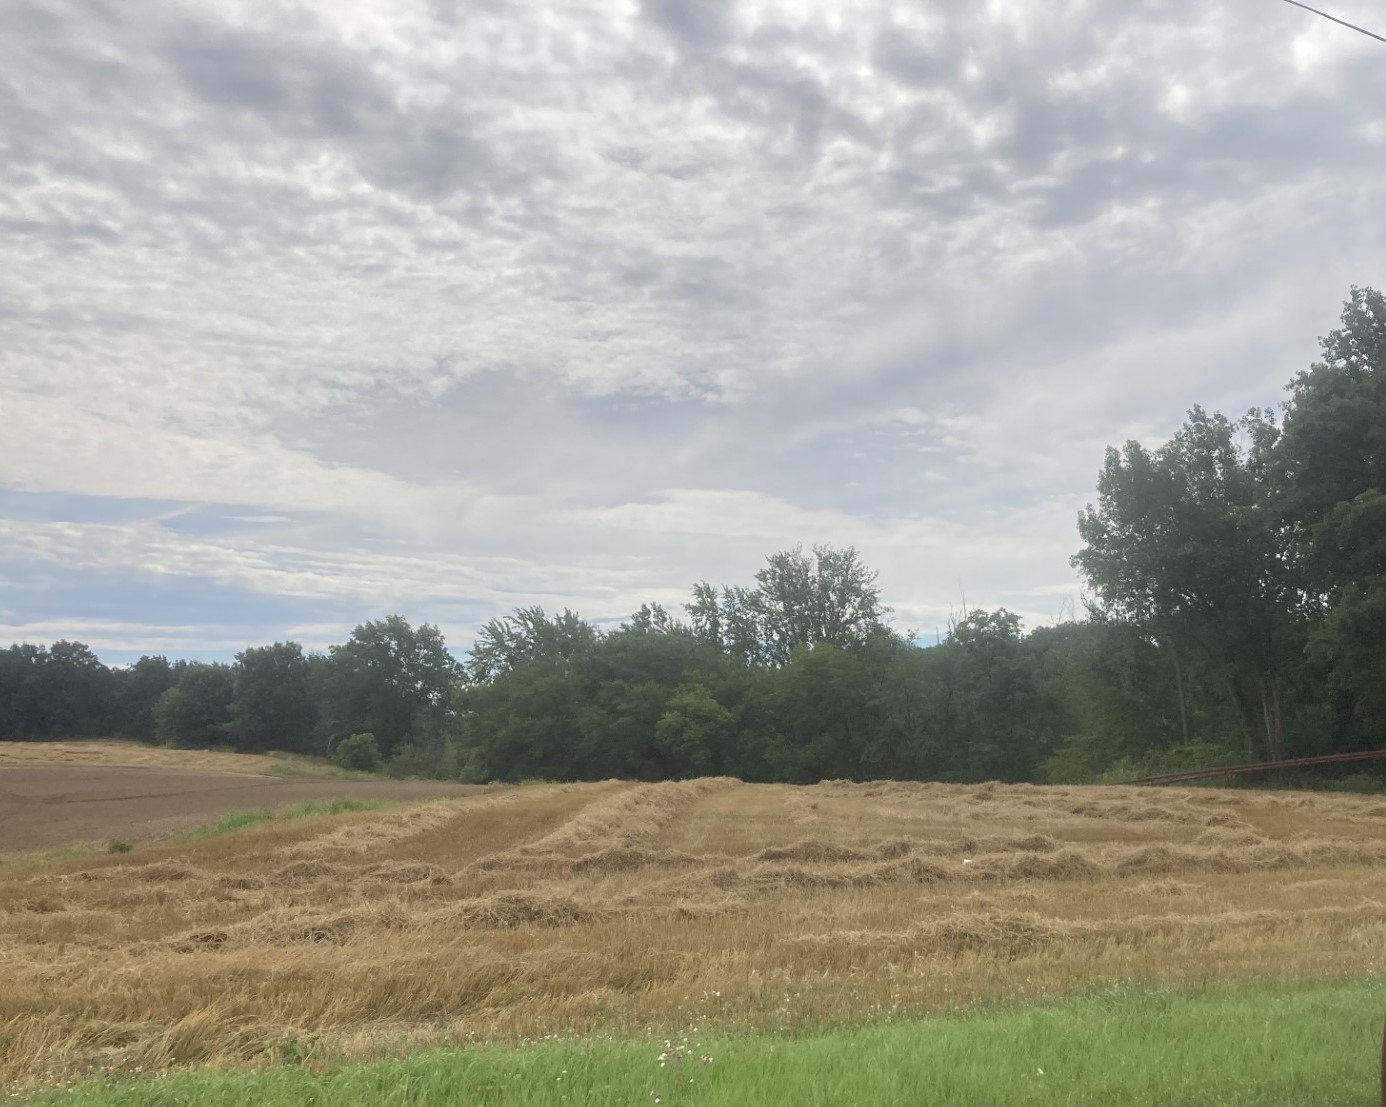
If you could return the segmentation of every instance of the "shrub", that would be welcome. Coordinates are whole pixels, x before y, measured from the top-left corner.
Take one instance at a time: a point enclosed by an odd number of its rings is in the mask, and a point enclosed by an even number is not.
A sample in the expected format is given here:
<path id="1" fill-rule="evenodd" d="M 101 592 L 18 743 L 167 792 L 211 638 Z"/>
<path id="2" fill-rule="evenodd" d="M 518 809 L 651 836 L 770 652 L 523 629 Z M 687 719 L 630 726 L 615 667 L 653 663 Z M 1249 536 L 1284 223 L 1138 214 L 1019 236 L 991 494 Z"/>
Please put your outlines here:
<path id="1" fill-rule="evenodd" d="M 386 774 L 396 779 L 419 778 L 437 778 L 442 775 L 441 754 L 427 750 L 420 746 L 407 743 L 400 747 L 384 766 Z"/>
<path id="2" fill-rule="evenodd" d="M 334 750 L 333 759 L 340 767 L 350 770 L 369 772 L 374 772 L 380 769 L 382 761 L 380 752 L 373 733 L 356 733 L 342 740 Z"/>
<path id="3" fill-rule="evenodd" d="M 1123 758 L 1097 777 L 1095 783 L 1116 783 L 1158 775 L 1211 768 L 1238 763 L 1242 755 L 1234 749 L 1218 744 L 1199 741 L 1193 741 L 1161 750 L 1148 752 L 1144 756 Z"/>
<path id="4" fill-rule="evenodd" d="M 319 1037 L 315 1035 L 305 1039 L 293 1033 L 288 1033 L 276 1043 L 281 1063 L 287 1066 L 300 1066 L 306 1063 L 315 1050 L 319 1042 Z"/>

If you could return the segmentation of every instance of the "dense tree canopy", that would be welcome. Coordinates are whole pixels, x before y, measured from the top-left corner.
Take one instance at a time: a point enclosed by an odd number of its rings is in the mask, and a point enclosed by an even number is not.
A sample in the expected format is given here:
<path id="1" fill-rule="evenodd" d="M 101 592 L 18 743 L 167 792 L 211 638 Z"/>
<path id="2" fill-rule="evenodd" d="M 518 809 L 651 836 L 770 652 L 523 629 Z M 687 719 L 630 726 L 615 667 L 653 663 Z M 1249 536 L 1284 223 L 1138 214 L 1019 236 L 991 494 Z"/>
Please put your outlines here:
<path id="1" fill-rule="evenodd" d="M 232 715 L 232 724 L 238 748 L 249 750 L 288 750 L 303 749 L 316 724 L 318 709 L 313 693 L 310 663 L 298 643 L 289 642 L 249 649 L 237 654 Z"/>
<path id="2" fill-rule="evenodd" d="M 186 665 L 181 669 L 177 683 L 162 694 L 155 707 L 156 737 L 162 744 L 175 746 L 211 748 L 231 744 L 234 733 L 231 723 L 235 692 L 236 674 L 229 666 L 217 664 Z"/>

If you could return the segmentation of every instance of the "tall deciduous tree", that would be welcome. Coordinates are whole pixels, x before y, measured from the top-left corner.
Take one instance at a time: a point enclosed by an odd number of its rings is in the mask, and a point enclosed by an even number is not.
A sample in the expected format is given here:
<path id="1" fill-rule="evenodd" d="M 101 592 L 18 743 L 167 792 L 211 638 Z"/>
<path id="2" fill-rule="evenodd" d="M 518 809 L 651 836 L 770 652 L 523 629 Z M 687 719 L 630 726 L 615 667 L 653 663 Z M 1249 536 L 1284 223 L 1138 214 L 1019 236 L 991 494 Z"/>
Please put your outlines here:
<path id="1" fill-rule="evenodd" d="M 309 750 L 317 713 L 310 685 L 310 664 L 298 643 L 288 642 L 244 650 L 236 656 L 234 711 L 234 731 L 238 746 L 246 750 L 274 749 L 305 752 Z"/>
<path id="2" fill-rule="evenodd" d="M 955 709 L 963 745 L 959 758 L 960 766 L 968 776 L 1004 779 L 1026 779 L 1032 776 L 1041 758 L 1048 753 L 1040 693 L 1033 675 L 1033 664 L 1023 651 L 1020 617 L 1004 608 L 993 612 L 973 611 L 955 625 L 942 649 L 955 653 L 960 661 L 956 678 Z"/>
<path id="3" fill-rule="evenodd" d="M 29 643 L 16 643 L 0 653 L 0 737 L 6 740 L 43 738 L 50 734 L 49 720 L 43 697 L 42 669 L 47 659 L 47 648 Z"/>
<path id="4" fill-rule="evenodd" d="M 18 644 L 0 652 L 0 738 L 36 739 L 88 736 L 100 733 L 108 724 L 109 708 L 113 685 L 111 673 L 84 643 L 61 640 L 49 646 Z"/>
<path id="5" fill-rule="evenodd" d="M 670 776 L 686 776 L 709 772 L 725 760 L 726 750 L 733 732 L 732 714 L 716 700 L 708 689 L 701 685 L 682 685 L 669 696 L 656 726 L 655 736 L 659 746 L 671 764 Z"/>
<path id="6" fill-rule="evenodd" d="M 1082 571 L 1106 613 L 1148 629 L 1169 642 L 1175 659 L 1188 642 L 1207 652 L 1224 671 L 1251 733 L 1261 732 L 1268 757 L 1282 755 L 1281 671 L 1302 645 L 1301 589 L 1289 555 L 1287 531 L 1275 523 L 1267 457 L 1275 442 L 1275 427 L 1265 413 L 1254 412 L 1239 424 L 1195 406 L 1183 428 L 1153 454 L 1137 442 L 1128 442 L 1122 451 L 1108 450 L 1098 486 L 1099 503 L 1079 515 L 1079 532 L 1086 545 L 1072 560 Z"/>
<path id="7" fill-rule="evenodd" d="M 232 705 L 235 689 L 235 677 L 230 667 L 222 664 L 191 663 L 182 666 L 177 683 L 162 694 L 155 708 L 156 736 L 162 744 L 185 747 L 219 747 L 229 743 L 231 735 Z"/>
<path id="8" fill-rule="evenodd" d="M 143 656 L 129 667 L 112 671 L 111 725 L 114 731 L 130 738 L 145 742 L 153 742 L 155 738 L 155 707 L 162 694 L 177 683 L 179 674 L 165 656 Z"/>
<path id="9" fill-rule="evenodd" d="M 1323 359 L 1291 382 L 1282 435 L 1274 448 L 1283 508 L 1289 520 L 1303 528 L 1305 538 L 1320 546 L 1317 576 L 1326 586 L 1336 582 L 1345 567 L 1337 565 L 1335 536 L 1323 530 L 1336 506 L 1369 492 L 1386 492 L 1386 296 L 1374 290 L 1354 288 L 1342 312 L 1342 326 L 1321 340 Z"/>
<path id="10" fill-rule="evenodd" d="M 491 620 L 483 626 L 469 655 L 468 673 L 473 681 L 484 682 L 526 663 L 541 660 L 567 661 L 591 649 L 597 638 L 595 628 L 569 609 L 550 617 L 538 606 L 517 609 L 510 615 Z"/>
<path id="11" fill-rule="evenodd" d="M 110 688 L 110 673 L 86 644 L 72 641 L 57 641 L 49 648 L 46 660 L 41 669 L 43 694 L 48 710 L 51 733 L 56 736 L 87 736 L 100 733 L 105 726 Z"/>
<path id="12" fill-rule="evenodd" d="M 881 605 L 874 571 L 866 567 L 853 547 L 840 549 L 823 545 L 806 554 L 801 547 L 773 554 L 756 576 L 755 588 L 725 587 L 719 590 L 706 582 L 696 583 L 688 609 L 695 632 L 729 654 L 753 665 L 786 666 L 795 649 L 823 644 L 849 650 L 861 648 L 875 636 L 890 634 L 884 621 L 889 610 Z"/>
<path id="13" fill-rule="evenodd" d="M 347 643 L 330 648 L 323 685 L 323 710 L 330 739 L 337 740 L 362 732 L 374 734 L 382 755 L 389 757 L 416 733 L 433 728 L 433 717 L 445 712 L 460 669 L 438 628 L 428 623 L 415 628 L 402 616 L 392 615 L 382 620 L 368 621 L 355 628 Z"/>
<path id="14" fill-rule="evenodd" d="M 1310 599 L 1322 613 L 1312 635 L 1311 658 L 1328 692 L 1338 742 L 1349 746 L 1380 745 L 1386 732 L 1386 297 L 1376 290 L 1354 288 L 1342 312 L 1341 327 L 1322 340 L 1323 358 L 1291 383 L 1283 433 L 1275 449 L 1285 519 L 1292 529 L 1306 572 Z"/>

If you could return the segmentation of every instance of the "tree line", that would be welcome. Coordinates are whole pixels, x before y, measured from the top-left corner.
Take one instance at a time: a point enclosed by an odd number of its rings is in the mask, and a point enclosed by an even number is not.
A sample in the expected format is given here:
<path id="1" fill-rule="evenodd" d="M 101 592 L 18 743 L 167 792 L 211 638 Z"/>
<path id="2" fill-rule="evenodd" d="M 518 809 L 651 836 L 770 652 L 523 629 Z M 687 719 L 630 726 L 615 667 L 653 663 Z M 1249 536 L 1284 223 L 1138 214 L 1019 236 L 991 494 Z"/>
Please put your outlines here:
<path id="1" fill-rule="evenodd" d="M 573 612 L 523 608 L 486 624 L 463 659 L 454 658 L 437 628 L 394 617 L 362 623 L 345 643 L 314 654 L 291 642 L 246 649 L 231 666 L 145 657 L 127 668 L 107 668 L 80 642 L 0 650 L 0 740 L 115 734 L 174 745 L 326 754 L 357 767 L 468 780 L 662 778 L 721 773 L 749 780 L 804 782 L 827 778 L 1098 780 L 1222 762 L 1380 748 L 1386 741 L 1386 298 L 1371 289 L 1353 289 L 1339 328 L 1322 340 L 1323 358 L 1291 381 L 1283 410 L 1257 409 L 1236 420 L 1195 407 L 1172 439 L 1154 450 L 1134 441 L 1107 451 L 1095 499 L 1077 521 L 1082 547 L 1072 559 L 1090 591 L 1083 618 L 1027 632 L 1007 610 L 961 612 L 935 645 L 892 626 L 874 574 L 854 550 L 824 546 L 775 552 L 748 585 L 693 584 L 682 620 L 652 603 L 615 628 L 601 629 Z"/>

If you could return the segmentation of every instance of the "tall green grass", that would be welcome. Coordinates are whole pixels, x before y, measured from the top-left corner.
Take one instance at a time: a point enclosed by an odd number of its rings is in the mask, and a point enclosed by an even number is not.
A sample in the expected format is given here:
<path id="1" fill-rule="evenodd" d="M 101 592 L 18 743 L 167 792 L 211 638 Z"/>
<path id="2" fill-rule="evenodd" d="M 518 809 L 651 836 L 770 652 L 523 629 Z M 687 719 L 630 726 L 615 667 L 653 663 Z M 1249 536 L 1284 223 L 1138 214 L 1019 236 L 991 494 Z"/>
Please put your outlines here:
<path id="1" fill-rule="evenodd" d="M 1376 981 L 1294 991 L 1188 996 L 1172 993 L 1109 993 L 1050 1008 L 1013 1009 L 797 1038 L 756 1037 L 658 1042 L 547 1042 L 520 1049 L 471 1048 L 322 1073 L 295 1066 L 254 1073 L 196 1073 L 123 1084 L 92 1083 L 39 1101 L 47 1107 L 308 1107 L 454 1107 L 606 1107 L 650 1104 L 719 1107 L 845 1107 L 849 1105 L 980 1107 L 1121 1107 L 1140 1104 L 1170 1107 L 1375 1107 L 1386 986 Z"/>

